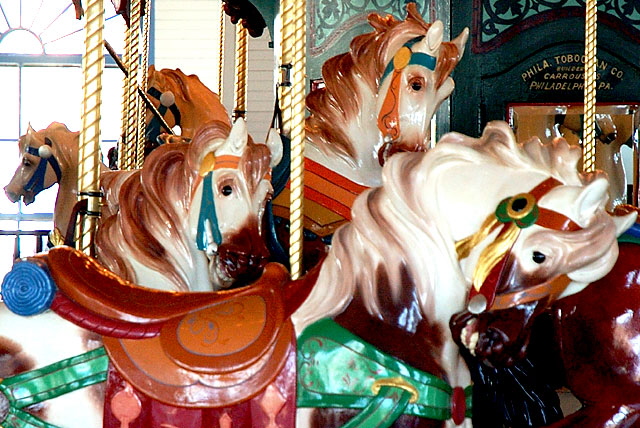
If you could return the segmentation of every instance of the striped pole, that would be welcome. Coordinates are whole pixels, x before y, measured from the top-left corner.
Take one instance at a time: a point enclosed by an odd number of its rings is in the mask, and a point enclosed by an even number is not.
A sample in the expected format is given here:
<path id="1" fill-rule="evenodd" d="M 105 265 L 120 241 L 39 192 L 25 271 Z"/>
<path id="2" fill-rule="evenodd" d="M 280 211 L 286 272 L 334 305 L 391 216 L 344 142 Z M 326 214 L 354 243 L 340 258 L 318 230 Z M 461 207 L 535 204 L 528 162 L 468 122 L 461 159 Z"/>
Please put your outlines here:
<path id="1" fill-rule="evenodd" d="M 83 96 L 81 111 L 81 128 L 79 138 L 79 165 L 78 178 L 79 200 L 88 199 L 87 214 L 79 226 L 78 248 L 87 254 L 91 254 L 97 222 L 100 212 L 101 199 L 99 178 L 100 170 L 100 133 L 102 76 L 104 67 L 103 42 L 104 16 L 104 9 L 103 0 L 89 0 L 85 12 L 85 49 L 82 60 L 83 84 L 82 90 Z"/>
<path id="2" fill-rule="evenodd" d="M 283 128 L 289 134 L 291 141 L 290 209 L 290 265 L 292 278 L 296 279 L 300 276 L 302 268 L 303 236 L 303 190 L 305 126 L 306 52 L 306 0 L 281 0 L 282 32 L 282 65 L 286 67 L 291 66 L 291 84 L 289 88 L 284 87 L 282 94 Z"/>
<path id="3" fill-rule="evenodd" d="M 596 147 L 595 146 L 595 125 L 596 103 L 596 79 L 597 57 L 597 0 L 587 0 L 585 4 L 586 11 L 585 26 L 585 54 L 584 101 L 583 144 L 583 172 L 592 172 L 595 168 Z"/>

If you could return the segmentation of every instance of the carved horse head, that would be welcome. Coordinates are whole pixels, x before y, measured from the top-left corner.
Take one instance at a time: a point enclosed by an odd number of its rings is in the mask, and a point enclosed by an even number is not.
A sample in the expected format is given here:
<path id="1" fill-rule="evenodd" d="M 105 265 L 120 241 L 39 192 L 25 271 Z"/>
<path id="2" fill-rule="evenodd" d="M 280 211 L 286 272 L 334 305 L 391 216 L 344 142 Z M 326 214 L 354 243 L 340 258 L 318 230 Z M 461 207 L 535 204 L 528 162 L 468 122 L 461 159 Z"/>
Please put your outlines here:
<path id="1" fill-rule="evenodd" d="M 458 256 L 463 259 L 471 256 L 474 246 L 488 238 L 491 242 L 478 254 L 472 255 L 478 259 L 472 274 L 472 285 L 466 310 L 452 317 L 451 326 L 454 339 L 479 359 L 492 365 L 509 365 L 525 356 L 533 320 L 555 300 L 580 292 L 590 283 L 606 275 L 615 263 L 618 253 L 616 237 L 624 232 L 635 220 L 635 212 L 625 216 L 613 216 L 605 211 L 608 195 L 608 180 L 596 174 L 583 177 L 584 185 L 567 185 L 554 178 L 547 178 L 527 192 L 517 194 L 501 201 L 494 212 L 488 216 L 479 231 L 457 243 Z M 576 164 L 580 150 L 572 150 Z"/>

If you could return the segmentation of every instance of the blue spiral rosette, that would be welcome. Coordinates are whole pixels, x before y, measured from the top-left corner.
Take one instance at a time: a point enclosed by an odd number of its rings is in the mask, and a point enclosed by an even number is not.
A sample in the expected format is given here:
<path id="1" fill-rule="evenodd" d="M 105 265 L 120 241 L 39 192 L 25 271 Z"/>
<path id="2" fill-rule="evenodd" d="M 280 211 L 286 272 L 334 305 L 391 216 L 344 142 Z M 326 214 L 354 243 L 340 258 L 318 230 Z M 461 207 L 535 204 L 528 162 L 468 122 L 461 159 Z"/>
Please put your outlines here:
<path id="1" fill-rule="evenodd" d="M 15 263 L 12 269 L 4 278 L 1 291 L 3 301 L 9 309 L 16 314 L 23 316 L 35 315 L 43 312 L 50 307 L 56 292 L 56 288 L 46 266 L 36 263 L 28 261 L 22 261 Z"/>

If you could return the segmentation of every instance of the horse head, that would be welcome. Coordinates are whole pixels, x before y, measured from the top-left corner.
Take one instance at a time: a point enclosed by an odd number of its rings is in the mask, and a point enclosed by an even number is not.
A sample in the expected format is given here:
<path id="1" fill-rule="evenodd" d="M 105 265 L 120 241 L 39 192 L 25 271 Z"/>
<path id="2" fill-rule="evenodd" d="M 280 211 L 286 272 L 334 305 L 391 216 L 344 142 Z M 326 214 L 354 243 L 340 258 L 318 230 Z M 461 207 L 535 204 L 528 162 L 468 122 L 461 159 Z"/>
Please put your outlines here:
<path id="1" fill-rule="evenodd" d="M 306 122 L 307 135 L 312 146 L 326 155 L 343 160 L 351 170 L 358 167 L 358 173 L 369 177 L 360 177 L 359 182 L 371 186 L 379 185 L 380 169 L 387 157 L 398 151 L 426 151 L 429 147 L 431 118 L 440 105 L 452 92 L 454 84 L 450 74 L 461 58 L 468 35 L 466 28 L 454 41 L 443 42 L 443 24 L 439 21 L 427 24 L 420 15 L 414 3 L 408 3 L 406 20 L 397 20 L 391 16 L 369 15 L 369 23 L 375 30 L 352 39 L 349 52 L 331 58 L 323 64 L 322 73 L 325 87 L 312 91 L 306 98 L 307 107 L 311 113 Z"/>
<path id="2" fill-rule="evenodd" d="M 152 64 L 148 69 L 147 92 L 152 102 L 163 116 L 168 125 L 172 128 L 179 126 L 181 136 L 185 138 L 192 138 L 199 125 L 215 119 L 229 124 L 229 116 L 220 101 L 219 96 L 206 87 L 196 75 L 187 75 L 179 69 L 166 69 L 156 70 Z M 147 126 L 146 133 L 147 139 L 154 143 L 159 143 L 155 140 L 161 133 L 169 131 L 161 129 L 160 121 L 152 115 L 151 111 L 147 108 L 146 119 Z"/>
<path id="3" fill-rule="evenodd" d="M 21 157 L 21 162 L 10 181 L 4 189 L 6 196 L 13 202 L 17 202 L 21 197 L 26 205 L 33 202 L 38 193 L 61 181 L 64 165 L 61 168 L 61 153 L 65 150 L 59 146 L 66 144 L 62 136 L 66 135 L 70 136 L 71 140 L 75 139 L 77 145 L 78 132 L 72 133 L 63 124 L 54 122 L 47 128 L 37 132 L 29 125 L 27 133 L 19 138 L 18 144 Z"/>
<path id="4" fill-rule="evenodd" d="M 450 325 L 454 340 L 479 359 L 491 365 L 510 365 L 525 356 L 533 321 L 556 300 L 576 293 L 584 289 L 588 284 L 605 276 L 613 266 L 618 256 L 617 236 L 623 233 L 635 220 L 635 212 L 625 216 L 611 216 L 605 209 L 608 198 L 608 181 L 600 173 L 592 174 L 581 174 L 582 183 L 566 183 L 555 177 L 549 177 L 520 193 L 503 199 L 486 219 L 478 232 L 456 243 L 459 259 L 472 258 L 477 259 L 472 272 L 466 272 L 472 283 L 466 310 L 451 317 Z M 569 150 L 574 164 L 578 163 L 580 150 Z M 541 142 L 533 140 L 527 144 L 531 150 Z M 562 138 L 552 142 L 557 145 L 568 144 Z"/>
<path id="5" fill-rule="evenodd" d="M 245 122 L 241 119 L 236 121 L 227 137 L 207 140 L 206 133 L 197 132 L 192 144 L 199 144 L 204 139 L 203 149 L 197 161 L 199 165 L 199 174 L 202 178 L 202 188 L 199 203 L 199 209 L 192 209 L 191 217 L 198 222 L 196 239 L 198 248 L 206 253 L 209 260 L 209 278 L 216 288 L 224 288 L 249 283 L 260 275 L 269 255 L 262 233 L 262 218 L 267 201 L 271 198 L 273 190 L 270 183 L 271 167 L 279 162 L 282 155 L 282 142 L 277 134 L 271 133 L 266 144 L 255 144 L 248 135 Z"/>
<path id="6" fill-rule="evenodd" d="M 449 97 L 455 86 L 450 74 L 462 56 L 469 31 L 463 31 L 453 42 L 443 43 L 443 22 L 435 21 L 428 28 L 425 35 L 415 37 L 397 46 L 403 39 L 394 40 L 388 52 L 387 64 L 379 80 L 377 103 L 377 126 L 383 138 L 383 143 L 378 152 L 378 160 L 382 166 L 387 158 L 395 152 L 406 151 L 425 151 L 429 146 L 431 118 L 444 100 Z"/>

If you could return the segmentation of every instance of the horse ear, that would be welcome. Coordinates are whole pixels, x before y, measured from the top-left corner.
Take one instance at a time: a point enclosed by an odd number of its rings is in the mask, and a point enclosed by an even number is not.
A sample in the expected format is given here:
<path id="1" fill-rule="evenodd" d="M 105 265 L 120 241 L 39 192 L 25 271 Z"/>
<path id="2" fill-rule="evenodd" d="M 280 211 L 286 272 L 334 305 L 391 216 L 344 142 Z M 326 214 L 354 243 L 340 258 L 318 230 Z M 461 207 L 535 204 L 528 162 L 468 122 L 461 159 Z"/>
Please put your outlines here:
<path id="1" fill-rule="evenodd" d="M 248 140 L 248 133 L 245 120 L 242 118 L 238 118 L 233 125 L 227 140 L 230 142 L 234 150 L 239 151 L 245 146 Z"/>
<path id="2" fill-rule="evenodd" d="M 26 134 L 29 135 L 35 134 L 36 132 L 29 122 Z"/>
<path id="3" fill-rule="evenodd" d="M 279 164 L 282 159 L 283 153 L 283 145 L 281 137 L 278 131 L 270 127 L 267 137 L 266 142 L 267 147 L 269 147 L 271 154 L 271 160 L 270 165 L 272 168 L 278 164 Z"/>
<path id="4" fill-rule="evenodd" d="M 436 19 L 431 25 L 428 31 L 425 39 L 427 43 L 428 50 L 432 52 L 437 51 L 441 44 L 443 39 L 444 27 L 442 21 Z"/>
<path id="5" fill-rule="evenodd" d="M 607 179 L 602 177 L 596 179 L 583 188 L 578 196 L 575 203 L 579 217 L 578 222 L 583 224 L 588 223 L 589 219 L 593 216 L 598 209 L 602 209 L 605 205 L 608 199 L 608 192 L 609 184 Z"/>
<path id="6" fill-rule="evenodd" d="M 465 48 L 469 33 L 469 28 L 465 27 L 463 31 L 453 40 L 451 42 L 455 44 L 458 49 L 458 57 L 462 59 L 463 53 L 464 55 Z"/>

